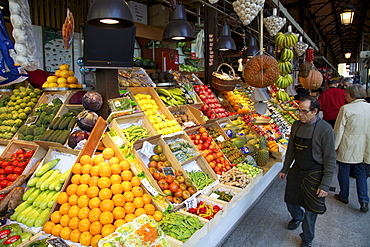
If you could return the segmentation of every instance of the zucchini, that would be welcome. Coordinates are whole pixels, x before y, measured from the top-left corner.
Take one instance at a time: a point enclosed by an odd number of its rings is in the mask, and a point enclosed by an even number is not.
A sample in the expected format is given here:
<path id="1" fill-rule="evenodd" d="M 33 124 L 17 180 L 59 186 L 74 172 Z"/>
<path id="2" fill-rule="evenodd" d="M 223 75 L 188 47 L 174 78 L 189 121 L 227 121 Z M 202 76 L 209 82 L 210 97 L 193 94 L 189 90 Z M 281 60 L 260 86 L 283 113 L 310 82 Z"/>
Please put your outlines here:
<path id="1" fill-rule="evenodd" d="M 22 196 L 22 200 L 25 201 L 26 201 L 31 194 L 36 190 L 38 189 L 36 187 L 32 187 L 28 189 Z"/>
<path id="2" fill-rule="evenodd" d="M 29 202 L 31 204 L 34 202 L 37 197 L 41 194 L 41 190 L 39 189 L 36 190 L 28 197 L 27 202 Z"/>
<path id="3" fill-rule="evenodd" d="M 50 208 L 46 208 L 39 216 L 35 221 L 34 224 L 35 227 L 42 227 L 46 221 L 48 217 L 51 210 Z"/>
<path id="4" fill-rule="evenodd" d="M 35 187 L 40 178 L 41 177 L 35 177 L 31 179 L 30 179 L 27 184 L 29 187 Z"/>
<path id="5" fill-rule="evenodd" d="M 60 160 L 59 158 L 52 160 L 43 165 L 43 166 L 36 171 L 35 175 L 38 177 L 42 176 L 43 175 L 51 169 L 57 165 Z"/>
<path id="6" fill-rule="evenodd" d="M 56 178 L 62 174 L 60 173 L 59 169 L 55 169 L 57 170 L 53 170 L 53 172 L 48 179 L 47 179 L 41 184 L 40 189 L 43 191 L 48 190 L 50 185 L 53 181 L 53 180 L 58 179 Z"/>

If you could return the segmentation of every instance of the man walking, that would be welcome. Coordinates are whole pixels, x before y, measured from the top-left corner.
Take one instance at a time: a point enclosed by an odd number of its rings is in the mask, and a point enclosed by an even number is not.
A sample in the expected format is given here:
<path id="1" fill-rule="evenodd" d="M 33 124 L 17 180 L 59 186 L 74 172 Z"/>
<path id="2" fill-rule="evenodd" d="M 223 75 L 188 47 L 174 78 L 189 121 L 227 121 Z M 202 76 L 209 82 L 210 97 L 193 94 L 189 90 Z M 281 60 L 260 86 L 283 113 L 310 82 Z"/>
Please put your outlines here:
<path id="1" fill-rule="evenodd" d="M 300 119 L 292 125 L 291 136 L 283 166 L 279 176 L 282 181 L 287 174 L 287 182 L 284 199 L 292 218 L 288 225 L 288 230 L 294 230 L 302 223 L 302 228 L 303 232 L 299 235 L 302 239 L 301 247 L 312 246 L 315 230 L 315 224 L 318 214 L 322 214 L 326 211 L 325 198 L 328 194 L 329 188 L 336 169 L 336 155 L 334 147 L 334 132 L 330 125 L 316 116 L 320 109 L 320 104 L 314 97 L 306 96 L 301 98 L 297 112 Z"/>

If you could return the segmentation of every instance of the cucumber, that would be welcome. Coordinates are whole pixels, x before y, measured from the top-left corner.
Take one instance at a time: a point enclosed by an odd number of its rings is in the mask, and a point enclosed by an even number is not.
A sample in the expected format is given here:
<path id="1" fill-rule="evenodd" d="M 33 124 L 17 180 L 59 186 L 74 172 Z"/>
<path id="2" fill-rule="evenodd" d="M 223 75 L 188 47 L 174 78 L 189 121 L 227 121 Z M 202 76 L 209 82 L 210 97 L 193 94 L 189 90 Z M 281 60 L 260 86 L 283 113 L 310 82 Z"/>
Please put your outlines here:
<path id="1" fill-rule="evenodd" d="M 35 187 L 40 178 L 41 177 L 35 177 L 31 179 L 30 179 L 27 184 L 29 187 Z"/>
<path id="2" fill-rule="evenodd" d="M 58 192 L 54 191 L 49 191 L 49 192 L 43 199 L 42 197 L 42 201 L 39 205 L 39 208 L 44 209 L 46 209 L 48 206 L 48 204 L 56 193 Z"/>
<path id="3" fill-rule="evenodd" d="M 58 196 L 60 193 L 61 192 L 56 192 L 52 197 L 48 203 L 47 202 L 47 207 L 49 208 L 53 208 L 52 207 L 56 201 Z"/>
<path id="4" fill-rule="evenodd" d="M 57 159 L 55 159 L 51 161 L 50 161 L 45 164 L 40 168 L 36 171 L 35 175 L 38 177 L 39 177 L 43 175 L 51 169 L 57 165 L 60 160 L 58 157 Z"/>
<path id="5" fill-rule="evenodd" d="M 67 128 L 69 123 L 72 118 L 72 116 L 70 116 L 66 118 L 61 124 L 59 128 L 59 129 L 63 130 Z"/>
<path id="6" fill-rule="evenodd" d="M 53 132 L 51 129 L 46 130 L 41 136 L 40 139 L 42 141 L 46 141 Z"/>
<path id="7" fill-rule="evenodd" d="M 63 131 L 61 130 L 57 130 L 55 135 L 49 140 L 52 142 L 56 142 L 56 141 L 59 137 Z"/>
<path id="8" fill-rule="evenodd" d="M 62 174 L 59 178 L 59 183 L 64 183 L 68 177 L 71 172 L 71 169 L 68 170 Z"/>
<path id="9" fill-rule="evenodd" d="M 36 187 L 39 188 L 41 187 L 42 183 L 46 180 L 53 174 L 54 170 L 50 170 L 48 171 L 43 175 L 41 177 L 36 184 Z"/>
<path id="10" fill-rule="evenodd" d="M 31 204 L 34 202 L 37 197 L 41 194 L 41 190 L 39 189 L 36 190 L 28 197 L 27 202 L 29 202 Z"/>
<path id="11" fill-rule="evenodd" d="M 55 130 L 57 130 L 60 123 L 63 119 L 63 117 L 58 117 L 57 121 L 55 122 L 52 129 Z"/>
<path id="12" fill-rule="evenodd" d="M 72 129 L 75 125 L 77 121 L 77 118 L 74 116 L 73 116 L 67 127 L 67 130 L 72 130 Z"/>
<path id="13" fill-rule="evenodd" d="M 25 201 L 26 201 L 31 194 L 36 190 L 38 189 L 36 187 L 32 187 L 28 189 L 22 196 L 22 200 Z"/>
<path id="14" fill-rule="evenodd" d="M 35 221 L 34 224 L 35 227 L 42 227 L 46 221 L 48 217 L 51 210 L 50 208 L 46 208 L 39 216 Z"/>
<path id="15" fill-rule="evenodd" d="M 58 128 L 58 130 L 62 130 L 64 125 L 64 122 L 69 118 L 67 117 L 62 117 L 62 119 L 58 124 L 57 130 Z"/>
<path id="16" fill-rule="evenodd" d="M 52 141 L 52 140 L 54 137 L 58 132 L 58 130 L 53 130 L 52 132 L 45 141 Z"/>
<path id="17" fill-rule="evenodd" d="M 52 121 L 49 126 L 49 129 L 53 129 L 53 127 L 57 121 L 58 121 L 59 117 L 55 117 Z"/>
<path id="18" fill-rule="evenodd" d="M 41 190 L 44 191 L 49 189 L 49 185 L 56 179 L 58 179 L 56 178 L 62 174 L 60 173 L 59 169 L 57 169 L 55 170 L 54 171 L 51 176 L 42 183 L 40 187 Z"/>

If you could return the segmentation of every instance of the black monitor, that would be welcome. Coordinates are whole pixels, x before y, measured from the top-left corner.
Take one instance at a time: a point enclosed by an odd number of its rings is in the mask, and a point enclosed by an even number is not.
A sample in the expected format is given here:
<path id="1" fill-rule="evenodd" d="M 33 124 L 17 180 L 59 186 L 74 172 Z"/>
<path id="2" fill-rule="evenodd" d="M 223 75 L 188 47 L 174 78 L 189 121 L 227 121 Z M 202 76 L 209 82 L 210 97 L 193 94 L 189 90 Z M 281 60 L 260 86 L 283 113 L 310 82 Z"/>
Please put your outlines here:
<path id="1" fill-rule="evenodd" d="M 132 68 L 133 64 L 134 45 L 135 43 L 136 27 L 134 26 L 128 28 L 118 29 L 106 29 L 93 27 L 85 23 L 84 28 L 84 33 L 83 42 L 84 52 L 83 59 L 85 68 L 109 68 L 113 69 Z"/>

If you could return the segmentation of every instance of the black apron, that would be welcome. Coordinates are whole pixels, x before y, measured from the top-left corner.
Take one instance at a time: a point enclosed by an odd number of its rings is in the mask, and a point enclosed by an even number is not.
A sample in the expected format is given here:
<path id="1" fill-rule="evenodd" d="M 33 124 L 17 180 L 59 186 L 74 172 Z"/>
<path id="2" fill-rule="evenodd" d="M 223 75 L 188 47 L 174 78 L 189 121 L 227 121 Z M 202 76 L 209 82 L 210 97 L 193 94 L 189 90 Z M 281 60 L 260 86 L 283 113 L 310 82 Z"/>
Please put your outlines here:
<path id="1" fill-rule="evenodd" d="M 312 134 L 311 139 L 298 137 L 296 134 L 294 140 L 294 153 L 295 161 L 293 165 L 289 170 L 287 177 L 287 182 L 285 194 L 285 202 L 304 207 L 305 209 L 322 215 L 326 210 L 325 201 L 325 197 L 318 197 L 316 193 L 321 181 L 323 174 L 323 166 L 313 159 L 312 150 L 312 139 L 317 123 L 316 121 Z M 298 132 L 299 126 L 296 133 Z"/>

